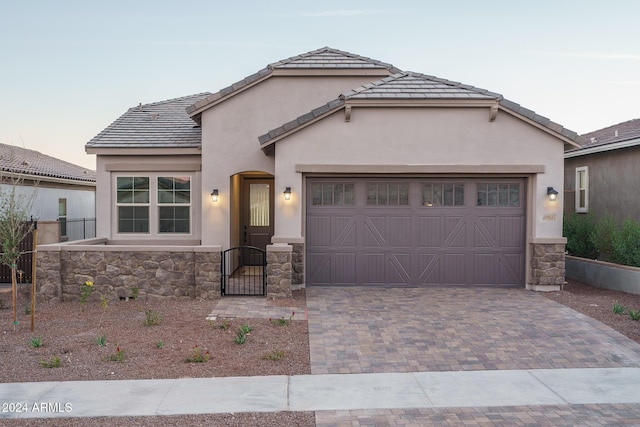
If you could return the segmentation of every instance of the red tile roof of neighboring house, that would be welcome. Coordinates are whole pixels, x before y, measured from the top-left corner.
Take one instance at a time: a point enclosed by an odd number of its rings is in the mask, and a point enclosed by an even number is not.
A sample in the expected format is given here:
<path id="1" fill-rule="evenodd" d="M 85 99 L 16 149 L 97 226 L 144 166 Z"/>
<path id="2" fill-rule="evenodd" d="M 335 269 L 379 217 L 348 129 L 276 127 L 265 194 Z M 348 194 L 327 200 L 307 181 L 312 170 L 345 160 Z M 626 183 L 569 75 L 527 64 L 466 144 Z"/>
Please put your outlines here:
<path id="1" fill-rule="evenodd" d="M 34 150 L 22 148 L 5 144 L 0 144 L 0 171 L 5 172 L 55 178 L 87 182 L 96 182 L 96 175 L 95 171 L 46 155 Z"/>

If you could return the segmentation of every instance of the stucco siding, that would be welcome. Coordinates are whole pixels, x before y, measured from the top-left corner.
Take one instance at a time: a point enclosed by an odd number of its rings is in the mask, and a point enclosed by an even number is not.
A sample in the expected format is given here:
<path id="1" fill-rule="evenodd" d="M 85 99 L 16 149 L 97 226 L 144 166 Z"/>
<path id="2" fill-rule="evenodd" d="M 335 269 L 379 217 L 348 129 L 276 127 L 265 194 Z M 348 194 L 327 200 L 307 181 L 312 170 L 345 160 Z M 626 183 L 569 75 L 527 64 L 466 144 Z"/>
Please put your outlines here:
<path id="1" fill-rule="evenodd" d="M 32 208 L 29 213 L 35 219 L 42 221 L 56 221 L 59 216 L 58 205 L 59 199 L 64 198 L 67 200 L 67 218 L 95 218 L 95 192 L 92 190 L 76 190 L 69 186 L 65 188 L 53 188 L 41 186 L 22 186 L 16 188 L 16 196 L 23 198 L 25 202 L 32 201 Z M 11 190 L 10 186 L 2 184 L 1 188 L 3 192 Z"/>
<path id="2" fill-rule="evenodd" d="M 203 244 L 219 244 L 228 245 L 233 240 L 230 234 L 231 196 L 231 177 L 239 172 L 257 171 L 275 174 L 274 156 L 266 155 L 260 148 L 258 136 L 295 118 L 337 97 L 343 92 L 371 81 L 371 76 L 355 77 L 325 76 L 319 77 L 278 77 L 274 76 L 240 93 L 204 112 L 202 116 L 202 178 L 204 188 L 209 191 L 216 187 L 221 195 L 217 204 L 203 202 L 202 217 L 207 219 L 203 223 L 202 240 Z"/>
<path id="3" fill-rule="evenodd" d="M 291 186 L 294 195 L 303 195 L 303 175 L 295 171 L 298 164 L 423 165 L 450 165 L 452 170 L 462 165 L 476 165 L 481 174 L 485 165 L 543 165 L 544 172 L 533 176 L 529 197 L 531 223 L 529 238 L 560 238 L 562 227 L 562 196 L 555 202 L 548 202 L 546 194 L 547 186 L 561 189 L 563 177 L 563 144 L 556 138 L 504 112 L 500 112 L 495 122 L 490 122 L 488 108 L 354 108 L 350 122 L 345 122 L 343 113 L 339 112 L 290 136 L 277 142 L 276 187 Z M 285 205 L 285 201 L 277 200 L 280 211 L 276 218 L 276 236 L 300 235 L 303 222 L 300 200 L 292 198 L 293 203 Z"/>
<path id="4" fill-rule="evenodd" d="M 640 186 L 640 175 L 638 171 L 638 163 L 640 159 L 640 147 L 632 147 L 565 159 L 565 190 L 566 201 L 565 212 L 570 213 L 575 212 L 575 171 L 577 167 L 587 166 L 589 179 L 589 212 L 599 219 L 609 212 L 617 222 L 621 222 L 628 216 L 640 222 L 640 203 L 637 197 L 637 190 Z"/>

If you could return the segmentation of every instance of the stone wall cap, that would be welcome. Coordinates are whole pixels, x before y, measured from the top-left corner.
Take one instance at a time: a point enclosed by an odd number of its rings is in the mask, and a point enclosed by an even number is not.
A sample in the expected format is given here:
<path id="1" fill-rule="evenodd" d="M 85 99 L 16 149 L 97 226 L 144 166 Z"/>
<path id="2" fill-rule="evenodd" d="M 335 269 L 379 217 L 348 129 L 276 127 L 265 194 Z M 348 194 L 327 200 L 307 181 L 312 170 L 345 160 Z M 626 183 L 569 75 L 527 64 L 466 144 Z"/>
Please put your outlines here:
<path id="1" fill-rule="evenodd" d="M 564 237 L 531 237 L 533 238 L 529 238 L 528 242 L 531 244 L 566 244 L 568 240 Z"/>
<path id="2" fill-rule="evenodd" d="M 266 249 L 267 249 L 267 252 L 293 252 L 293 247 L 287 244 L 279 243 L 278 244 L 268 245 Z"/>

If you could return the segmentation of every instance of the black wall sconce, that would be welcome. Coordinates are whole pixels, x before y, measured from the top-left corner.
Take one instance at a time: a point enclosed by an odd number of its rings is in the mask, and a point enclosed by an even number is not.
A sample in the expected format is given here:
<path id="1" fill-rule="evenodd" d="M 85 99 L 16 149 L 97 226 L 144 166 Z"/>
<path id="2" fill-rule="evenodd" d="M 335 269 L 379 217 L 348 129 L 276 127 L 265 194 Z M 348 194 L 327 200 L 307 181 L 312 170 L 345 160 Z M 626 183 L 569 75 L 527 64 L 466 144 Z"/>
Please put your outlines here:
<path id="1" fill-rule="evenodd" d="M 219 193 L 218 189 L 213 189 L 211 193 L 211 199 L 214 203 L 218 202 L 218 199 Z"/>
<path id="2" fill-rule="evenodd" d="M 557 199 L 558 193 L 553 187 L 547 187 L 547 194 L 549 201 L 554 201 Z"/>
<path id="3" fill-rule="evenodd" d="M 284 199 L 286 200 L 290 200 L 291 198 L 291 187 L 286 187 L 283 194 L 284 194 Z"/>

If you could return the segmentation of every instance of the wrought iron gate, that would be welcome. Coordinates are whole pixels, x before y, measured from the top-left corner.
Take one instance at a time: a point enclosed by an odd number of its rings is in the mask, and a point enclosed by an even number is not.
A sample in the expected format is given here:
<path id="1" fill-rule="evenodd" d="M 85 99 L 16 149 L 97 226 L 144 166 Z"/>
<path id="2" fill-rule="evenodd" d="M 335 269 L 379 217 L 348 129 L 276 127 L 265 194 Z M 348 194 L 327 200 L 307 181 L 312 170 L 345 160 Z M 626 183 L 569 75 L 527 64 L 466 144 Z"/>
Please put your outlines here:
<path id="1" fill-rule="evenodd" d="M 247 296 L 266 295 L 266 251 L 256 247 L 248 246 L 242 246 L 229 249 L 222 252 L 222 263 L 221 292 L 223 296 L 233 295 L 242 296 Z"/>

